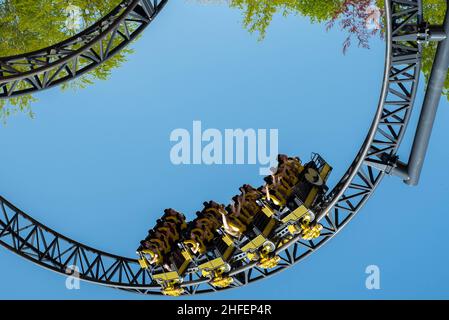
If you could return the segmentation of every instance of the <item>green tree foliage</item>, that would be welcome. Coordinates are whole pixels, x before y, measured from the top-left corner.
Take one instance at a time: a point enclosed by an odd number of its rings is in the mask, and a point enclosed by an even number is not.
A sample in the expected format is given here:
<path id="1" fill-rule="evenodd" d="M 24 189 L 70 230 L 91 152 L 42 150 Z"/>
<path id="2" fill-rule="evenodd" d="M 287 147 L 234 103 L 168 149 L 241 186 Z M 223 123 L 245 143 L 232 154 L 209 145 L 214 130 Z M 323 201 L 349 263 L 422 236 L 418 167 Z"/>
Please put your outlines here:
<path id="1" fill-rule="evenodd" d="M 313 22 L 323 22 L 331 20 L 336 12 L 341 8 L 343 0 L 231 0 L 230 3 L 231 7 L 240 9 L 244 11 L 244 25 L 249 31 L 259 33 L 261 39 L 265 36 L 267 29 L 276 13 L 281 13 L 285 16 L 292 14 L 300 15 L 309 18 Z"/>
<path id="2" fill-rule="evenodd" d="M 431 25 L 438 25 L 442 24 L 445 15 L 446 5 L 446 0 L 424 0 L 424 6 L 425 20 Z M 422 71 L 424 75 L 427 83 L 431 72 L 433 60 L 436 52 L 437 44 L 435 43 L 430 43 L 425 46 L 423 52 Z M 445 83 L 445 85 L 443 93 L 449 101 L 449 73 Z"/>
<path id="3" fill-rule="evenodd" d="M 374 3 L 383 10 L 384 0 L 274 0 L 231 0 L 229 5 L 233 8 L 237 8 L 243 11 L 243 25 L 251 32 L 258 33 L 262 40 L 265 36 L 268 28 L 275 14 L 281 14 L 285 16 L 292 14 L 308 17 L 312 23 L 325 23 L 327 27 L 333 26 L 336 21 L 341 21 L 340 25 L 342 29 L 350 34 L 343 45 L 345 51 L 350 44 L 350 38 L 353 34 L 359 41 L 359 46 L 367 48 L 367 41 L 369 37 L 377 34 L 367 32 L 360 20 L 364 18 L 364 11 L 365 7 Z M 444 18 L 446 7 L 446 0 L 423 0 L 423 6 L 425 14 L 425 19 L 428 23 L 437 25 L 442 23 Z M 434 56 L 436 51 L 437 43 L 430 43 L 424 46 L 422 71 L 427 82 L 430 75 Z M 449 99 L 449 74 L 443 94 Z"/>
<path id="4" fill-rule="evenodd" d="M 4 57 L 36 50 L 47 47 L 62 41 L 93 24 L 119 4 L 122 0 L 112 0 L 108 1 L 98 0 L 0 0 L 0 56 Z M 87 74 L 69 83 L 62 85 L 62 89 L 71 89 L 83 88 L 92 84 L 96 80 L 106 80 L 110 75 L 112 70 L 122 64 L 126 59 L 126 55 L 131 53 L 131 49 L 125 49 Z M 0 100 L 0 117 L 4 120 L 10 115 L 19 111 L 32 115 L 30 104 L 36 100 L 31 94 L 20 97 L 13 98 L 6 100 Z M 79 27 L 75 29 L 67 27 L 68 11 L 68 6 L 79 7 Z"/>

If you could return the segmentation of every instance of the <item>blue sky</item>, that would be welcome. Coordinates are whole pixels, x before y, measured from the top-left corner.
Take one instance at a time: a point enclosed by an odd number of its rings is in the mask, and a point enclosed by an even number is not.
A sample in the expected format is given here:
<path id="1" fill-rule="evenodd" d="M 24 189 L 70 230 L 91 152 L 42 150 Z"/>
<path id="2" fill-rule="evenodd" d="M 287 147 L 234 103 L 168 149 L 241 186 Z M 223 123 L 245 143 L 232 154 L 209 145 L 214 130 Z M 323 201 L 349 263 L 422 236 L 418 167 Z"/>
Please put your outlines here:
<path id="1" fill-rule="evenodd" d="M 265 41 L 260 42 L 241 27 L 241 12 L 220 5 L 200 5 L 193 1 L 170 2 L 164 11 L 133 47 L 135 51 L 121 68 L 114 70 L 110 79 L 78 91 L 49 90 L 35 96 L 40 100 L 33 105 L 35 120 L 22 115 L 10 118 L 0 129 L 2 157 L 0 192 L 13 203 L 47 225 L 72 238 L 100 249 L 132 257 L 138 244 L 165 208 L 172 207 L 191 216 L 206 199 L 227 203 L 244 182 L 260 186 L 259 166 L 173 166 L 170 161 L 170 132 L 177 128 L 191 128 L 193 120 L 201 120 L 204 128 L 232 128 L 279 129 L 280 152 L 308 159 L 311 152 L 320 152 L 334 167 L 332 181 L 338 179 L 352 160 L 365 135 L 377 106 L 383 70 L 384 46 L 381 40 L 373 40 L 371 51 L 352 47 L 346 57 L 341 54 L 345 35 L 337 30 L 326 32 L 323 25 L 310 25 L 308 20 L 300 17 L 276 17 Z M 444 228 L 449 221 L 447 200 L 449 174 L 444 166 L 449 156 L 445 143 L 444 119 L 449 116 L 448 102 L 441 105 L 421 183 L 417 188 L 407 187 L 395 178 L 386 178 L 374 196 L 356 218 L 336 237 L 321 249 L 296 266 L 273 277 L 243 288 L 200 297 L 210 299 L 318 299 L 449 298 L 449 259 Z M 152 299 L 82 282 L 80 290 L 66 290 L 64 277 L 39 268 L 5 250 L 0 250 L 0 298 L 79 299 Z M 381 289 L 373 291 L 365 288 L 365 267 L 378 264 L 381 272 Z M 400 153 L 406 155 L 411 138 L 410 131 Z M 422 101 L 423 86 L 421 82 L 417 106 Z"/>

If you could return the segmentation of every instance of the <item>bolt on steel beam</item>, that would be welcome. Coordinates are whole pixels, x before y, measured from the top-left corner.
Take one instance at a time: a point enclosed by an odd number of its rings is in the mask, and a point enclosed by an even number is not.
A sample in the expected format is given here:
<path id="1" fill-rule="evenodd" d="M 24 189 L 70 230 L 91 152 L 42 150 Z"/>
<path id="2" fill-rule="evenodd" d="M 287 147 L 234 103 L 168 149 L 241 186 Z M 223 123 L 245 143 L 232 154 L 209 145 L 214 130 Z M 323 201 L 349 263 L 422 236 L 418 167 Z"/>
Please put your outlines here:
<path id="1" fill-rule="evenodd" d="M 428 40 L 432 42 L 440 42 L 447 39 L 447 33 L 442 26 L 433 26 L 429 28 L 429 36 Z"/>

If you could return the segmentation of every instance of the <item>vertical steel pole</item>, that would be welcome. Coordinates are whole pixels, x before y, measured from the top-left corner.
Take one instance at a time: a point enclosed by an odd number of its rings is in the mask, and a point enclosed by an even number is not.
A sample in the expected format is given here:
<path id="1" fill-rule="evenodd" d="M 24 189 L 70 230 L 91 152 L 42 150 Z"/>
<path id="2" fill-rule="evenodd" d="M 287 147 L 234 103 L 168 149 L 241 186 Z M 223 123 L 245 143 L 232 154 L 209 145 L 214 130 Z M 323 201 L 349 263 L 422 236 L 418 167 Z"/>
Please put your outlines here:
<path id="1" fill-rule="evenodd" d="M 427 89 L 424 100 L 416 133 L 413 144 L 411 153 L 408 164 L 408 179 L 404 180 L 408 185 L 417 185 L 419 181 L 430 139 L 442 93 L 449 67 L 449 39 L 447 38 L 439 42 Z M 449 0 L 447 0 L 447 7 L 443 28 L 446 35 L 449 35 Z"/>

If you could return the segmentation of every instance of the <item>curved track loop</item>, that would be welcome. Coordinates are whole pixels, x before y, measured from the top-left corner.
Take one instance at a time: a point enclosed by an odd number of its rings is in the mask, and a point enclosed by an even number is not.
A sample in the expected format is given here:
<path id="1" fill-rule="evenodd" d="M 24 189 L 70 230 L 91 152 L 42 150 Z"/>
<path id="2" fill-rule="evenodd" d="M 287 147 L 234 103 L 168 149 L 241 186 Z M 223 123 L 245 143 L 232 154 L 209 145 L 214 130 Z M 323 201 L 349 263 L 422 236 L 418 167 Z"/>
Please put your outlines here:
<path id="1" fill-rule="evenodd" d="M 343 177 L 330 193 L 327 208 L 318 216 L 324 227 L 321 237 L 313 241 L 306 241 L 295 238 L 278 250 L 282 260 L 278 267 L 268 270 L 261 269 L 252 263 L 230 272 L 235 281 L 231 287 L 239 287 L 275 274 L 297 263 L 319 248 L 339 232 L 362 207 L 373 193 L 383 177 L 385 173 L 374 168 L 373 163 L 387 164 L 388 158 L 395 156 L 406 129 L 414 102 L 419 78 L 421 61 L 421 44 L 417 41 L 406 41 L 404 35 L 418 35 L 422 19 L 421 0 L 386 0 L 385 19 L 386 23 L 385 34 L 387 46 L 384 80 L 379 105 L 366 139 L 355 159 Z M 141 269 L 136 260 L 109 254 L 81 244 L 61 235 L 36 221 L 15 207 L 5 199 L 0 197 L 1 210 L 0 215 L 0 244 L 21 256 L 53 271 L 66 274 L 68 266 L 76 265 L 79 269 L 81 279 L 99 284 L 144 294 L 160 294 L 159 286 L 153 282 L 149 273 Z M 202 278 L 194 269 L 190 269 L 183 284 L 187 294 L 198 294 L 219 290 L 208 284 L 208 279 Z"/>
<path id="2" fill-rule="evenodd" d="M 0 98 L 6 98 L 20 96 L 49 88 L 71 80 L 92 70 L 116 54 L 137 37 L 153 20 L 169 0 L 124 0 L 106 16 L 84 31 L 67 40 L 47 48 L 24 54 L 0 58 Z"/>

